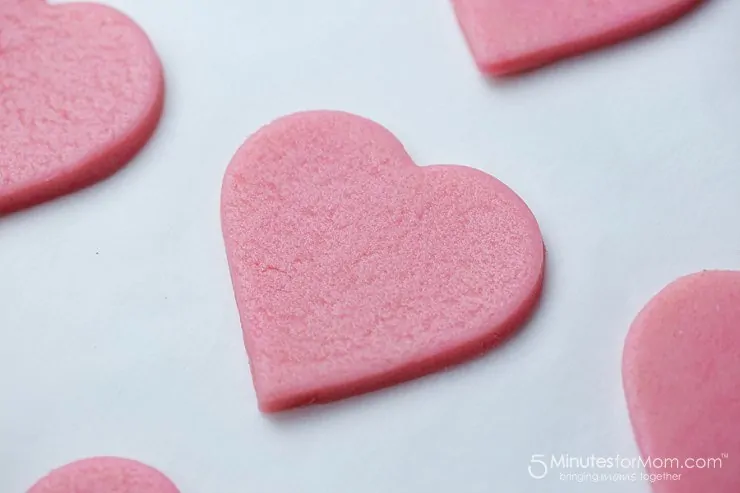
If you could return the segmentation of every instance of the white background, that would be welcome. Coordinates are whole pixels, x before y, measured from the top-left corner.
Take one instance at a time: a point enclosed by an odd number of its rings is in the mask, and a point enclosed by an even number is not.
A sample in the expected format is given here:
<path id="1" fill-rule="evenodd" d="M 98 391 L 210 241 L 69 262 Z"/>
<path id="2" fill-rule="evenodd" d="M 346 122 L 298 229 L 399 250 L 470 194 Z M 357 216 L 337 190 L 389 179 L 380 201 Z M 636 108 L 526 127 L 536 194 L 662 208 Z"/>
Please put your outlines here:
<path id="1" fill-rule="evenodd" d="M 622 345 L 631 320 L 654 293 L 678 276 L 707 268 L 740 268 L 740 1 L 715 0 L 675 25 L 639 39 L 513 79 L 489 82 L 476 71 L 447 0 L 112 0 L 108 3 L 131 15 L 149 33 L 164 62 L 168 89 L 164 119 L 151 143 L 125 170 L 91 189 L 0 220 L 0 492 L 21 493 L 52 468 L 89 455 L 116 455 L 138 459 L 161 469 L 186 493 L 337 493 L 648 492 L 645 483 L 581 484 L 560 481 L 556 471 L 538 483 L 526 472 L 532 454 L 637 456 L 622 392 L 620 372 Z M 366 396 L 269 418 L 257 411 L 220 233 L 219 200 L 221 178 L 231 156 L 249 134 L 278 116 L 304 109 L 341 109 L 372 118 L 395 132 L 420 164 L 453 163 L 478 167 L 506 182 L 528 202 L 541 224 L 549 252 L 546 288 L 540 310 L 521 335 L 488 356 L 441 374 Z"/>

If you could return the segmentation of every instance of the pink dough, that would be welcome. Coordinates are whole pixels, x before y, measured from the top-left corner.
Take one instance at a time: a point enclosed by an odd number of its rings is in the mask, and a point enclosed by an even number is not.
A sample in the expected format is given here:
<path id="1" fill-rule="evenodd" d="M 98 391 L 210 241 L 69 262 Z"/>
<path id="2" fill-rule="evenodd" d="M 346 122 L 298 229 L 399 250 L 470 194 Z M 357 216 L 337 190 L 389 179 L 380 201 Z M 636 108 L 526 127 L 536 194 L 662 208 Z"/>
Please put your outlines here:
<path id="1" fill-rule="evenodd" d="M 740 470 L 737 466 L 740 455 L 740 272 L 711 271 L 684 277 L 668 286 L 649 302 L 632 325 L 626 342 L 623 365 L 624 386 L 633 427 L 643 457 L 678 459 L 678 464 L 648 468 L 653 474 L 670 473 L 680 474 L 680 480 L 666 480 L 655 482 L 653 488 L 656 493 L 737 493 L 740 489 Z M 721 458 L 712 466 L 700 461 Z"/>
<path id="2" fill-rule="evenodd" d="M 73 463 L 56 470 L 40 480 L 30 489 L 27 493 L 180 493 L 174 484 L 161 473 L 154 469 L 135 461 L 115 458 L 94 458 Z"/>
<path id="3" fill-rule="evenodd" d="M 504 75 L 532 69 L 571 55 L 583 52 L 640 34 L 670 22 L 699 4 L 701 0 L 452 0 L 460 24 L 476 62 L 482 71 L 496 75 Z"/>
<path id="4" fill-rule="evenodd" d="M 232 160 L 223 183 L 222 217 L 227 253 L 260 408 L 266 412 L 358 394 L 426 374 L 485 351 L 521 325 L 536 304 L 543 280 L 544 246 L 536 220 L 523 201 L 500 181 L 478 170 L 459 166 L 417 167 L 396 138 L 379 124 L 341 112 L 319 111 L 291 115 L 270 124 L 248 139 Z"/>
<path id="5" fill-rule="evenodd" d="M 80 188 L 108 176 L 129 161 L 153 133 L 161 113 L 163 98 L 163 78 L 159 60 L 144 32 L 127 17 L 109 7 L 86 3 L 50 6 L 42 0 L 0 0 L 0 214 L 20 209 Z"/>

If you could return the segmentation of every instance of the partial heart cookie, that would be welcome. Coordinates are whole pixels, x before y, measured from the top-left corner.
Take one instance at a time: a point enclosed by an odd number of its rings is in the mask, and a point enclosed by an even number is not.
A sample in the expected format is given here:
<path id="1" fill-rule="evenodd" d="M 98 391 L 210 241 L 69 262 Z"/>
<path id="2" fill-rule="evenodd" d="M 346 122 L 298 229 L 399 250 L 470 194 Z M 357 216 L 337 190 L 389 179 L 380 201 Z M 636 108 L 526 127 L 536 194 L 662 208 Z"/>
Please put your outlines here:
<path id="1" fill-rule="evenodd" d="M 323 111 L 294 114 L 268 125 L 251 137 L 235 155 L 226 173 L 222 195 L 222 220 L 228 258 L 260 408 L 268 412 L 310 403 L 328 401 L 371 390 L 429 373 L 487 350 L 520 326 L 534 308 L 541 289 L 545 259 L 543 242 L 536 220 L 523 201 L 504 184 L 479 170 L 458 166 L 417 167 L 396 138 L 383 127 L 366 119 L 340 112 Z"/>
<path id="2" fill-rule="evenodd" d="M 623 40 L 643 33 L 675 20 L 699 4 L 702 0 L 474 0 L 452 0 L 460 24 L 476 62 L 481 71 L 496 75 L 503 75 L 530 70 L 563 58 Z"/>
<path id="3" fill-rule="evenodd" d="M 682 278 L 669 285 L 647 304 L 633 324 L 626 341 L 623 364 L 624 387 L 632 423 L 640 450 L 645 460 L 650 458 L 647 471 L 657 477 L 652 489 L 657 493 L 735 493 L 740 490 L 740 470 L 736 465 L 740 457 L 740 303 L 740 272 L 708 271 Z"/>
<path id="4" fill-rule="evenodd" d="M 124 15 L 108 7 L 87 3 L 49 6 L 42 0 L 0 0 L 0 154 L 0 214 L 33 205 L 91 184 L 113 173 L 133 157 L 153 133 L 161 113 L 163 98 L 163 76 L 158 57 L 144 32 Z"/>
<path id="5" fill-rule="evenodd" d="M 179 493 L 177 487 L 160 472 L 150 467 L 135 461 L 124 459 L 105 457 L 82 460 L 55 470 L 40 480 L 30 489 L 27 493 Z"/>

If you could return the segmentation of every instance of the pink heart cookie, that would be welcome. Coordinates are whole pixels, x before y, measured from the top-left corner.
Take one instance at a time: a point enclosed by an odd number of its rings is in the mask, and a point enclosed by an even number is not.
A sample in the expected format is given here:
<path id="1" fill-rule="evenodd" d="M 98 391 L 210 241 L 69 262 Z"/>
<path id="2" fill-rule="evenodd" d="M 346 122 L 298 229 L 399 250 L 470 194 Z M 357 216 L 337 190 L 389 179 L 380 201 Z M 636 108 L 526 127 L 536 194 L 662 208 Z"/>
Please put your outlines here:
<path id="1" fill-rule="evenodd" d="M 671 284 L 650 301 L 633 323 L 626 341 L 623 364 L 624 387 L 633 427 L 643 457 L 661 460 L 648 465 L 648 472 L 658 476 L 652 487 L 656 493 L 737 493 L 740 489 L 740 470 L 737 466 L 740 455 L 740 272 L 708 271 L 682 278 Z"/>
<path id="2" fill-rule="evenodd" d="M 0 214 L 26 207 L 81 188 L 110 175 L 132 158 L 153 133 L 161 112 L 163 100 L 163 78 L 159 60 L 147 37 L 139 27 L 122 14 L 108 7 L 85 3 L 49 6 L 42 0 L 0 0 L 0 161 Z"/>
<path id="3" fill-rule="evenodd" d="M 536 68 L 565 57 L 577 54 L 638 35 L 673 21 L 699 4 L 702 0 L 462 0 L 452 0 L 459 22 L 475 60 L 481 71 L 497 75 L 505 75 Z"/>
<path id="4" fill-rule="evenodd" d="M 372 390 L 435 371 L 489 349 L 522 324 L 533 309 L 540 293 L 544 267 L 544 246 L 536 220 L 523 201 L 501 182 L 475 169 L 458 166 L 417 167 L 396 138 L 379 124 L 342 112 L 319 111 L 291 115 L 266 126 L 247 140 L 228 166 L 222 191 L 222 221 L 228 258 L 260 408 L 267 413 L 314 402 L 324 402 Z"/>
<path id="5" fill-rule="evenodd" d="M 124 459 L 105 457 L 84 460 L 73 463 L 56 470 L 40 480 L 30 489 L 27 493 L 180 493 L 175 485 L 159 471 L 138 462 Z"/>

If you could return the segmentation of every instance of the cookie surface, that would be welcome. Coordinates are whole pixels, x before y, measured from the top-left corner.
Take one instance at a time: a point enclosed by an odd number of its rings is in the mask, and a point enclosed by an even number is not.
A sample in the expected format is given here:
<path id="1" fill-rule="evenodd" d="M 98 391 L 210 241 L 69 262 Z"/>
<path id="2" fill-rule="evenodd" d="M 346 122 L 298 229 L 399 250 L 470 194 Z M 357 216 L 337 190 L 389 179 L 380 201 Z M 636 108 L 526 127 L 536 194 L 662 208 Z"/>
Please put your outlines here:
<path id="1" fill-rule="evenodd" d="M 695 493 L 701 491 L 720 493 L 733 493 L 740 490 L 740 470 L 734 465 L 740 456 L 740 295 L 740 272 L 708 271 L 682 278 L 669 285 L 648 303 L 632 325 L 625 346 L 623 366 L 624 385 L 633 428 L 643 457 L 676 459 L 676 463 L 658 464 L 648 468 L 652 474 L 680 474 L 680 480 L 663 480 L 653 483 L 655 493 Z"/>
<path id="2" fill-rule="evenodd" d="M 481 71 L 497 75 L 504 75 L 536 68 L 563 58 L 590 50 L 638 35 L 674 20 L 700 4 L 702 0 L 539 0 L 528 1 L 514 0 L 452 0 L 459 22 L 475 60 Z"/>
<path id="3" fill-rule="evenodd" d="M 161 113 L 163 98 L 163 82 L 161 66 L 153 47 L 142 30 L 124 15 L 108 7 L 87 3 L 48 6 L 43 0 L 0 0 L 0 179 L 0 214 L 26 207 L 78 189 L 108 176 L 129 161 L 151 136 Z"/>
<path id="4" fill-rule="evenodd" d="M 380 125 L 354 115 L 328 111 L 301 113 L 278 120 L 253 135 L 236 154 L 227 170 L 222 191 L 222 220 L 228 258 L 260 408 L 269 412 L 314 402 L 323 402 L 368 391 L 438 370 L 490 348 L 522 324 L 535 305 L 541 289 L 544 266 L 544 248 L 537 222 L 523 201 L 501 182 L 475 169 L 458 166 L 417 167 L 396 138 Z"/>
<path id="5" fill-rule="evenodd" d="M 30 489 L 27 493 L 180 493 L 176 486 L 160 472 L 150 467 L 135 461 L 124 459 L 106 457 L 89 459 L 76 462 L 55 470 L 40 480 Z"/>

